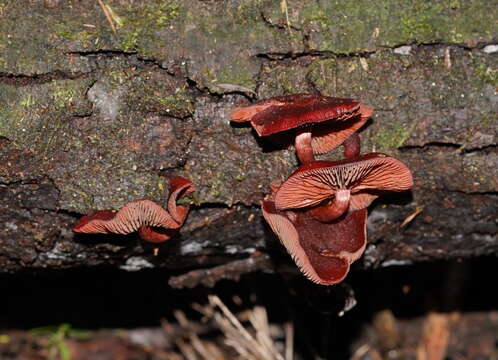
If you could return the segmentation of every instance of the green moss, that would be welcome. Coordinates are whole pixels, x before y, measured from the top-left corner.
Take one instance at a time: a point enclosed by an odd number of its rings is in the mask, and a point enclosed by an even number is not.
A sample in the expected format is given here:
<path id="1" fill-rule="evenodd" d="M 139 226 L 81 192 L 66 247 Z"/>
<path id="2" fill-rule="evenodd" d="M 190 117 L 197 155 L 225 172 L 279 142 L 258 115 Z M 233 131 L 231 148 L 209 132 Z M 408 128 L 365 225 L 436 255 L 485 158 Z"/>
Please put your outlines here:
<path id="1" fill-rule="evenodd" d="M 309 82 L 307 78 L 307 74 L 306 69 L 302 66 L 293 64 L 275 65 L 272 64 L 263 68 L 262 76 L 266 79 L 259 89 L 259 93 L 262 98 L 280 95 L 306 92 L 310 92 Z"/>
<path id="2" fill-rule="evenodd" d="M 420 42 L 430 40 L 431 36 L 435 33 L 435 29 L 432 24 L 435 15 L 439 13 L 442 9 L 442 6 L 436 2 L 414 2 L 412 8 L 400 19 L 401 33 L 408 39 L 420 41 Z"/>
<path id="3" fill-rule="evenodd" d="M 310 65 L 309 70 L 307 77 L 313 84 L 315 88 L 317 88 L 325 94 L 333 94 L 332 90 L 337 79 L 337 71 L 338 71 L 336 59 L 332 58 L 333 59 L 327 59 L 315 61 Z"/>
<path id="4" fill-rule="evenodd" d="M 174 90 L 174 92 L 168 95 L 160 96 L 154 99 L 159 105 L 159 111 L 169 113 L 171 112 L 176 113 L 186 112 L 191 115 L 194 111 L 194 106 L 193 99 L 191 95 L 186 92 L 186 87 L 179 87 Z"/>
<path id="5" fill-rule="evenodd" d="M 35 101 L 33 98 L 32 94 L 26 94 L 20 102 L 19 104 L 24 107 L 31 107 L 35 105 Z"/>
<path id="6" fill-rule="evenodd" d="M 209 80 L 214 83 L 225 83 L 232 84 L 249 88 L 253 90 L 255 89 L 255 82 L 252 71 L 241 63 L 235 62 L 224 67 L 220 69 L 220 71 L 216 72 L 209 68 L 204 68 L 204 73 Z"/>
<path id="7" fill-rule="evenodd" d="M 71 101 L 73 100 L 76 95 L 76 91 L 73 87 L 69 86 L 67 82 L 54 81 L 52 82 L 53 90 L 52 97 L 54 104 L 57 109 L 62 109 L 70 105 Z"/>
<path id="8" fill-rule="evenodd" d="M 126 103 L 133 109 L 178 117 L 185 117 L 193 113 L 194 109 L 193 97 L 188 92 L 188 88 L 186 83 L 178 80 L 163 72 L 154 71 L 141 73 L 140 76 L 131 77 L 128 81 L 123 82 L 128 88 Z"/>
<path id="9" fill-rule="evenodd" d="M 391 123 L 389 127 L 383 129 L 375 135 L 374 135 L 372 139 L 374 151 L 379 152 L 388 153 L 401 147 L 404 143 L 410 136 L 411 130 L 405 125 L 399 121 L 396 121 Z"/>
<path id="10" fill-rule="evenodd" d="M 423 22 L 423 18 L 421 19 L 416 19 L 410 16 L 406 16 L 401 19 L 401 23 L 402 33 L 408 39 L 421 39 L 420 40 L 429 38 L 434 30 L 431 25 L 427 24 L 428 23 Z"/>
<path id="11" fill-rule="evenodd" d="M 495 87 L 498 87 L 498 69 L 490 67 L 485 64 L 480 64 L 475 67 L 475 72 L 477 76 Z"/>
<path id="12" fill-rule="evenodd" d="M 137 49 L 138 47 L 138 42 L 140 34 L 140 31 L 135 29 L 135 30 L 128 31 L 123 34 L 121 38 L 122 38 L 121 43 L 121 48 L 125 51 L 132 51 Z"/>
<path id="13" fill-rule="evenodd" d="M 16 119 L 16 114 L 12 111 L 8 105 L 9 104 L 0 104 L 0 136 L 5 137 L 11 137 L 11 129 L 15 127 Z"/>
<path id="14" fill-rule="evenodd" d="M 328 50 L 337 53 L 349 53 L 377 48 L 381 46 L 394 46 L 411 42 L 429 42 L 433 41 L 474 43 L 479 39 L 492 39 L 495 32 L 498 7 L 490 3 L 479 0 L 459 1 L 431 1 L 421 0 L 409 1 L 387 0 L 373 2 L 368 0 L 348 1 L 328 1 L 320 2 L 309 0 L 305 0 L 290 5 L 298 15 L 299 19 L 295 20 L 305 28 L 315 29 L 310 34 L 310 44 L 313 49 Z"/>
<path id="15" fill-rule="evenodd" d="M 120 26 L 118 32 L 121 39 L 120 46 L 124 51 L 138 50 L 147 51 L 142 45 L 146 39 L 151 37 L 153 32 L 168 25 L 175 19 L 181 15 L 181 9 L 180 2 L 175 0 L 157 0 L 145 2 L 145 6 L 139 7 L 131 4 L 125 9 L 125 13 L 121 16 L 122 22 L 122 26 Z"/>
<path id="16" fill-rule="evenodd" d="M 237 175 L 236 177 L 235 175 L 235 180 L 236 180 L 240 182 L 245 180 L 247 178 L 243 175 Z"/>

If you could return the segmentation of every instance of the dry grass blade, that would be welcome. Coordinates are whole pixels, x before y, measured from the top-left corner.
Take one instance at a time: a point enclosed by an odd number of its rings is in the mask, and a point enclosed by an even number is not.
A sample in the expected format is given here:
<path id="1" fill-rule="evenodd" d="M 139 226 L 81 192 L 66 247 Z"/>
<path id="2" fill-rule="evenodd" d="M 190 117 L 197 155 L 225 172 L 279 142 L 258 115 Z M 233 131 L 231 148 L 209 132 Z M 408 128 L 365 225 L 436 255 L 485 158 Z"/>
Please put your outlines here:
<path id="1" fill-rule="evenodd" d="M 175 344 L 177 345 L 185 359 L 190 360 L 198 360 L 198 357 L 196 356 L 194 348 L 190 345 L 185 342 L 181 339 L 177 339 L 179 340 L 175 340 Z"/>
<path id="2" fill-rule="evenodd" d="M 103 2 L 102 0 L 97 0 L 104 13 L 105 16 L 114 34 L 117 35 L 116 27 L 115 27 L 113 19 L 107 7 Z"/>
<path id="3" fill-rule="evenodd" d="M 294 327 L 292 322 L 288 322 L 284 324 L 285 338 L 285 360 L 293 360 L 294 348 Z"/>
<path id="4" fill-rule="evenodd" d="M 221 351 L 213 344 L 210 345 L 202 341 L 195 332 L 189 330 L 188 338 L 191 346 L 199 356 L 200 355 L 202 359 L 207 360 L 223 359 L 224 358 Z M 180 310 L 175 310 L 173 314 L 178 323 L 183 327 L 187 329 L 192 329 L 193 327 L 184 312 Z M 191 357 L 190 348 L 182 350 L 182 354 L 186 350 Z M 178 346 L 181 350 L 182 343 Z"/>
<path id="5" fill-rule="evenodd" d="M 261 307 L 257 307 L 249 312 L 249 320 L 255 331 L 256 338 L 243 326 L 239 320 L 216 295 L 210 295 L 209 300 L 210 306 L 220 309 L 222 313 L 214 311 L 213 318 L 224 334 L 226 339 L 225 343 L 235 349 L 242 359 L 253 360 L 284 360 L 283 356 L 279 353 L 275 346 L 271 337 L 266 310 Z M 210 311 L 203 310 L 204 315 Z"/>
<path id="6" fill-rule="evenodd" d="M 250 315 L 249 320 L 256 331 L 256 336 L 259 343 L 265 348 L 265 352 L 272 355 L 274 359 L 279 360 L 285 360 L 275 347 L 272 339 L 270 333 L 270 329 L 268 325 L 268 319 L 266 311 L 263 307 L 257 306 L 251 311 Z"/>
<path id="7" fill-rule="evenodd" d="M 431 313 L 426 318 L 421 339 L 417 351 L 417 360 L 442 360 L 445 358 L 450 336 L 450 325 L 449 316 L 445 314 Z"/>
<path id="8" fill-rule="evenodd" d="M 242 325 L 236 317 L 216 295 L 209 295 L 209 301 L 213 307 L 214 306 L 219 308 L 227 319 L 228 319 L 235 329 L 237 329 L 244 338 L 249 342 L 255 342 L 255 340 L 249 333 Z"/>
<path id="9" fill-rule="evenodd" d="M 352 360 L 357 360 L 361 359 L 368 358 L 372 360 L 382 360 L 382 358 L 378 351 L 372 348 L 367 344 L 363 344 L 365 345 L 360 346 L 355 352 L 352 357 Z"/>
<path id="10" fill-rule="evenodd" d="M 285 0 L 281 0 L 280 3 L 281 11 L 285 13 L 286 18 L 286 22 L 287 28 L 290 34 L 290 26 L 289 15 L 287 1 Z"/>
<path id="11" fill-rule="evenodd" d="M 424 207 L 422 206 L 417 206 L 415 210 L 408 216 L 405 219 L 400 226 L 401 228 L 404 227 L 414 220 L 414 218 L 420 214 L 424 209 Z"/>
<path id="12" fill-rule="evenodd" d="M 191 333 L 189 337 L 192 346 L 199 355 L 205 360 L 212 360 L 218 358 L 213 356 L 213 355 L 208 349 L 204 342 L 200 340 L 200 339 L 195 333 Z"/>

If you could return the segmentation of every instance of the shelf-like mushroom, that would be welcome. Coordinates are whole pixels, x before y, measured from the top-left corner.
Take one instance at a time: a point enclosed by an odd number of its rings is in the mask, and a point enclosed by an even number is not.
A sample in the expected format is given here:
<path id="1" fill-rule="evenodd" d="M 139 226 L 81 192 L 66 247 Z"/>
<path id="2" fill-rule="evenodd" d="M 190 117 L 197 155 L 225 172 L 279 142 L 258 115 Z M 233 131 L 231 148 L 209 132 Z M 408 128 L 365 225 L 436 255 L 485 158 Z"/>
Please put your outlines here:
<path id="1" fill-rule="evenodd" d="M 235 108 L 231 114 L 231 121 L 240 122 L 250 121 L 259 136 L 266 136 L 295 129 L 295 147 L 297 155 L 301 163 L 305 164 L 315 161 L 315 154 L 325 153 L 342 144 L 345 144 L 345 157 L 352 157 L 358 155 L 360 151 L 360 144 L 356 132 L 367 120 L 372 115 L 373 110 L 353 99 L 337 98 L 304 94 L 296 94 L 292 95 L 279 96 L 259 101 L 247 106 Z"/>
<path id="2" fill-rule="evenodd" d="M 194 185 L 187 179 L 180 177 L 174 177 L 170 179 L 170 187 L 166 210 L 159 205 L 152 201 L 144 199 L 132 201 L 123 206 L 119 211 L 107 210 L 99 211 L 82 217 L 77 224 L 73 227 L 73 231 L 79 233 L 100 233 L 104 234 L 113 233 L 125 235 L 137 231 L 142 239 L 149 242 L 158 243 L 163 242 L 171 238 L 183 224 L 187 216 L 189 210 L 189 206 L 177 205 L 176 202 L 179 197 L 187 195 L 195 190 Z"/>
<path id="3" fill-rule="evenodd" d="M 309 214 L 319 221 L 326 222 L 334 220 L 349 210 L 353 211 L 368 207 L 375 198 L 383 191 L 402 191 L 410 189 L 413 184 L 411 172 L 403 163 L 396 159 L 380 153 L 373 153 L 354 158 L 334 162 L 326 161 L 318 161 L 299 167 L 279 188 L 275 195 L 275 205 L 278 210 L 307 209 Z"/>

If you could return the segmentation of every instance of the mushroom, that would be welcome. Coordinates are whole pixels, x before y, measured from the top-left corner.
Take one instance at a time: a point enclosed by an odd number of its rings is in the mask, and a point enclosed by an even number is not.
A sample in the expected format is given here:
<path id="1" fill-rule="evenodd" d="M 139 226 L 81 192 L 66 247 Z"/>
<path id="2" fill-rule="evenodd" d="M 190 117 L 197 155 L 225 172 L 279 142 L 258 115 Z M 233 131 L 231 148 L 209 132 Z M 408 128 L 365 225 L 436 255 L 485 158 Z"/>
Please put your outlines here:
<path id="1" fill-rule="evenodd" d="M 89 215 L 83 216 L 73 228 L 73 231 L 79 233 L 101 233 L 105 234 L 112 233 L 121 234 L 125 235 L 136 231 L 143 240 L 154 243 L 160 243 L 170 239 L 183 224 L 189 211 L 189 207 L 176 204 L 177 199 L 181 196 L 185 196 L 194 191 L 196 187 L 188 180 L 181 177 L 172 177 L 170 181 L 169 193 L 166 210 L 153 201 L 144 199 L 132 201 L 125 205 L 118 211 L 108 210 L 98 211 Z"/>
<path id="2" fill-rule="evenodd" d="M 324 223 L 317 220 L 306 211 L 282 211 L 277 209 L 272 199 L 263 201 L 262 206 L 263 216 L 302 272 L 308 279 L 318 284 L 329 285 L 341 282 L 346 276 L 352 263 L 361 257 L 366 245 L 366 227 L 367 209 L 361 209 L 347 213 L 345 217 L 328 223 Z"/>
<path id="3" fill-rule="evenodd" d="M 326 161 L 319 161 L 306 165 L 301 166 L 281 185 L 275 195 L 275 207 L 279 210 L 301 209 L 306 208 L 311 216 L 322 222 L 333 221 L 348 211 L 363 209 L 369 206 L 374 199 L 378 197 L 380 191 L 402 191 L 410 189 L 413 184 L 411 172 L 403 163 L 396 159 L 380 153 L 371 153 L 354 158 L 334 162 Z"/>
<path id="4" fill-rule="evenodd" d="M 301 163 L 305 164 L 315 161 L 315 154 L 325 153 L 342 144 L 345 146 L 345 157 L 357 156 L 360 151 L 360 145 L 359 138 L 356 132 L 372 114 L 374 110 L 352 99 L 338 98 L 305 94 L 294 94 L 274 97 L 256 102 L 247 106 L 235 108 L 231 113 L 231 121 L 240 122 L 250 121 L 259 136 L 266 136 L 289 130 L 295 129 L 295 147 L 297 155 Z"/>

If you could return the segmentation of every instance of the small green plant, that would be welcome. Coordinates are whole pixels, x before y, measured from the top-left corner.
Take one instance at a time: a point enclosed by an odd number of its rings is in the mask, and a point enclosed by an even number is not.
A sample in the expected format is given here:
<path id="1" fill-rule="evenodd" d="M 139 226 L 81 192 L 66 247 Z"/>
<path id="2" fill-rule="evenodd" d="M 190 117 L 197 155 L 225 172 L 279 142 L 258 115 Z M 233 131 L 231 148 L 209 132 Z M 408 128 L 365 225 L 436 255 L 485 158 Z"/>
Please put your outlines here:
<path id="1" fill-rule="evenodd" d="M 32 96 L 31 94 L 28 94 L 21 100 L 20 105 L 24 107 L 30 107 L 34 105 L 35 105 L 35 101 Z"/>
<path id="2" fill-rule="evenodd" d="M 54 80 L 53 83 L 54 91 L 52 95 L 56 108 L 62 109 L 68 106 L 72 101 L 76 94 L 75 90 L 71 88 L 65 83 L 58 82 Z"/>
<path id="3" fill-rule="evenodd" d="M 48 360 L 54 360 L 58 359 L 63 360 L 71 360 L 71 354 L 65 339 L 72 338 L 79 340 L 89 339 L 90 335 L 90 332 L 72 329 L 71 324 L 63 323 L 58 326 L 50 326 L 34 328 L 30 331 L 32 335 L 39 336 L 46 336 L 50 339 L 47 345 L 48 353 Z"/>

